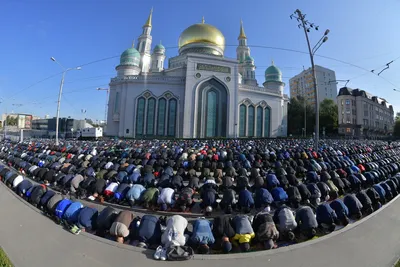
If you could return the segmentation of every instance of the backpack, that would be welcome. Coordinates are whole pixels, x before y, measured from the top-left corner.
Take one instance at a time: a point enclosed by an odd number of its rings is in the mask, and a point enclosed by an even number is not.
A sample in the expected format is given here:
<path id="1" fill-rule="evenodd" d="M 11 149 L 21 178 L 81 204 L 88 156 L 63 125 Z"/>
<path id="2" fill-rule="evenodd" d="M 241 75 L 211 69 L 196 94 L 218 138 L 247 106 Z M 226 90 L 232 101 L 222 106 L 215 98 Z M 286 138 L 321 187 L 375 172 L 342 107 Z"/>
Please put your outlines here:
<path id="1" fill-rule="evenodd" d="M 172 246 L 167 249 L 167 259 L 170 261 L 183 261 L 192 259 L 194 255 L 194 252 L 192 248 L 188 246 Z"/>

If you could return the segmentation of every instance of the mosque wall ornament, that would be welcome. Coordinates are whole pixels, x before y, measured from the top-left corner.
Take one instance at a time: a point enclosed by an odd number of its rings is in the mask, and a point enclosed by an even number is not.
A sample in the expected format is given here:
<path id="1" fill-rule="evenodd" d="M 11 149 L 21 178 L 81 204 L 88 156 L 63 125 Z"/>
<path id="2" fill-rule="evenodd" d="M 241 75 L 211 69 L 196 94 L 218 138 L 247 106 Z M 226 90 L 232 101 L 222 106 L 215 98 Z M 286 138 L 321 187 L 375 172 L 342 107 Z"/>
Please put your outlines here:
<path id="1" fill-rule="evenodd" d="M 209 64 L 198 63 L 197 66 L 197 70 L 210 71 L 214 72 L 227 73 L 231 73 L 231 69 L 230 67 L 222 66 L 215 65 Z"/>
<path id="2" fill-rule="evenodd" d="M 195 77 L 197 78 L 201 78 L 201 74 L 200 73 L 196 73 Z"/>

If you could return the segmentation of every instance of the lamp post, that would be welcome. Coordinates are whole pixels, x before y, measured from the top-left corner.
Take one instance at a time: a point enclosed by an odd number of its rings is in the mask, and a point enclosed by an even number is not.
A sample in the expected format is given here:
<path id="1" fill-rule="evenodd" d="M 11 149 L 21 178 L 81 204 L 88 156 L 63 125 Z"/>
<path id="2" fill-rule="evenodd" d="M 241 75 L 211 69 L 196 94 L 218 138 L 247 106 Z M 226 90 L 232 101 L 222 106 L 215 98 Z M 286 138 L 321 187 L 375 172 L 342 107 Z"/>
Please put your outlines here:
<path id="1" fill-rule="evenodd" d="M 106 91 L 106 96 L 105 111 L 104 120 L 107 125 L 107 116 L 109 96 L 109 90 L 110 92 L 109 88 L 97 88 L 98 91 Z"/>
<path id="2" fill-rule="evenodd" d="M 315 138 L 314 149 L 317 151 L 319 148 L 319 101 L 317 87 L 315 68 L 314 61 L 314 56 L 316 52 L 322 45 L 324 43 L 328 40 L 329 29 L 326 30 L 324 34 L 321 38 L 315 45 L 312 49 L 310 43 L 309 39 L 308 34 L 311 28 L 318 30 L 320 27 L 312 23 L 305 19 L 306 15 L 302 13 L 298 8 L 290 17 L 291 19 L 296 18 L 299 23 L 298 27 L 300 28 L 302 27 L 304 31 L 308 47 L 310 58 L 312 70 L 313 81 L 315 100 L 315 108 L 316 118 L 315 125 Z"/>
<path id="3" fill-rule="evenodd" d="M 62 77 L 61 79 L 59 92 L 57 104 L 56 123 L 56 145 L 59 145 L 59 139 L 58 135 L 59 131 L 59 119 L 60 107 L 62 92 L 65 76 L 68 71 L 75 70 L 79 70 L 82 68 L 80 67 L 70 68 L 66 68 L 61 65 L 54 57 L 51 57 L 50 59 L 58 64 L 63 70 Z"/>

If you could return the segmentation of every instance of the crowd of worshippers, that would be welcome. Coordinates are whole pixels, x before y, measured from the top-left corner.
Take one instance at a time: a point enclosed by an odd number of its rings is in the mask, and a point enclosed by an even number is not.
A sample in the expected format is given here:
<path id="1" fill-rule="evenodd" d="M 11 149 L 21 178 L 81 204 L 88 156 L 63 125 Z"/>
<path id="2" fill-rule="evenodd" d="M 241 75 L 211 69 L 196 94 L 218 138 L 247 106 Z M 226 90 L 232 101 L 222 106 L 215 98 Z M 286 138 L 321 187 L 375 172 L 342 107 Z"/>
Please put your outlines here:
<path id="1" fill-rule="evenodd" d="M 112 235 L 119 242 L 136 242 L 138 246 L 156 248 L 155 259 L 165 259 L 167 247 L 189 245 L 199 253 L 209 253 L 210 249 L 227 253 L 233 250 L 249 251 L 254 244 L 267 249 L 275 248 L 278 241 L 288 242 L 313 238 L 319 229 L 329 233 L 340 225 L 346 226 L 351 218 L 355 220 L 371 213 L 396 196 L 400 190 L 399 157 L 400 148 L 397 143 L 371 142 L 334 143 L 322 146 L 319 152 L 304 148 L 284 148 L 263 147 L 253 141 L 238 142 L 223 145 L 204 144 L 187 148 L 179 146 L 146 146 L 118 149 L 90 146 L 55 146 L 31 143 L 14 144 L 8 143 L 2 145 L 0 157 L 8 166 L 0 165 L 0 179 L 32 204 L 46 211 L 49 215 L 66 224 L 73 233 L 78 233 L 82 230 L 95 231 L 99 236 Z M 217 216 L 212 222 L 202 217 L 192 223 L 192 231 L 188 231 L 188 220 L 176 214 L 168 219 L 149 215 L 138 218 L 130 211 L 118 212 L 109 206 L 100 212 L 90 207 L 85 207 L 78 201 L 74 202 L 53 191 L 50 187 L 107 201 L 167 210 L 187 211 L 197 203 L 207 215 Z M 195 192 L 200 194 L 200 202 L 194 200 Z M 33 177 L 34 182 L 24 176 Z M 223 199 L 217 200 L 221 194 Z"/>
<path id="2" fill-rule="evenodd" d="M 200 211 L 208 215 L 219 209 L 228 214 L 235 212 L 247 214 L 259 210 L 278 207 L 284 202 L 293 209 L 306 204 L 315 210 L 319 204 L 329 199 L 333 200 L 347 193 L 369 193 L 369 198 L 360 197 L 366 206 L 370 200 L 375 208 L 383 202 L 378 196 L 380 191 L 373 187 L 381 186 L 390 197 L 398 184 L 389 177 L 397 173 L 399 166 L 396 154 L 400 151 L 396 144 L 389 145 L 383 142 L 369 143 L 357 143 L 345 146 L 337 143 L 335 148 L 326 146 L 317 152 L 303 147 L 274 149 L 273 146 L 267 147 L 265 143 L 258 144 L 251 141 L 221 145 L 197 144 L 185 147 L 180 145 L 155 147 L 151 144 L 117 150 L 108 147 L 82 146 L 68 146 L 52 147 L 46 144 L 36 144 L 32 143 L 3 146 L 0 156 L 23 173 L 44 184 L 79 198 L 85 198 L 158 210 L 180 212 Z"/>

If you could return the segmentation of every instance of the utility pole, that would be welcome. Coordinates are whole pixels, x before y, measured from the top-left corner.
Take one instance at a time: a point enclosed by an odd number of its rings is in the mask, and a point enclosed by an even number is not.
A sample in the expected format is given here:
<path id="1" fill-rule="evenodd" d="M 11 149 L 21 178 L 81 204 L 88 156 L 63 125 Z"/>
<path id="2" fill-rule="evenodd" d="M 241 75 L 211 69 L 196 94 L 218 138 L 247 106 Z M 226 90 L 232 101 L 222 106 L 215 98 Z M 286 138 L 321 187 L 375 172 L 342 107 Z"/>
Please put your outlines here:
<path id="1" fill-rule="evenodd" d="M 328 40 L 327 34 L 328 35 L 330 30 L 326 30 L 324 34 L 314 47 L 311 49 L 310 41 L 309 40 L 308 33 L 312 29 L 318 30 L 320 27 L 312 23 L 305 19 L 306 15 L 302 13 L 298 8 L 290 17 L 291 19 L 295 18 L 299 22 L 298 27 L 303 28 L 305 35 L 308 47 L 310 58 L 312 69 L 313 84 L 314 88 L 315 104 L 316 122 L 315 120 L 315 137 L 314 148 L 317 152 L 319 148 L 319 101 L 317 88 L 315 68 L 314 61 L 314 56 L 316 52 L 321 46 L 324 43 Z"/>
<path id="2" fill-rule="evenodd" d="M 106 91 L 106 97 L 105 110 L 104 119 L 106 125 L 107 123 L 107 117 L 108 105 L 110 89 L 108 88 L 97 88 L 98 91 Z"/>
<path id="3" fill-rule="evenodd" d="M 82 68 L 80 67 L 70 68 L 66 68 L 62 65 L 53 57 L 49 58 L 54 62 L 55 62 L 61 67 L 63 71 L 61 80 L 60 85 L 58 99 L 57 103 L 56 122 L 56 134 L 55 138 L 56 138 L 55 143 L 58 147 L 59 143 L 59 122 L 60 108 L 62 93 L 64 82 L 65 76 L 68 71 L 75 70 L 79 70 Z"/>

